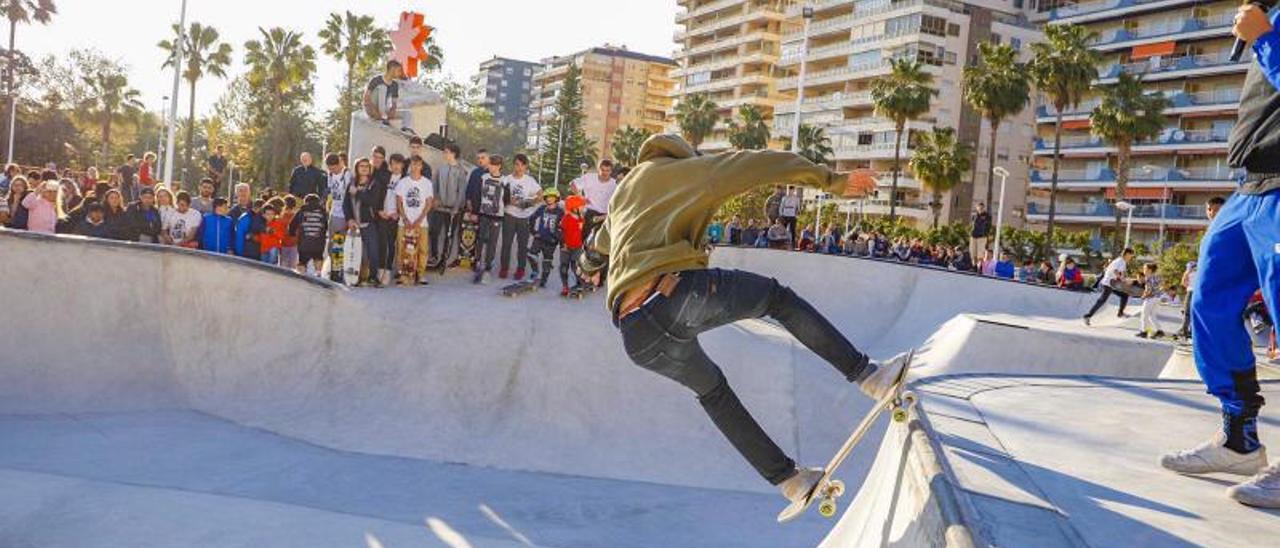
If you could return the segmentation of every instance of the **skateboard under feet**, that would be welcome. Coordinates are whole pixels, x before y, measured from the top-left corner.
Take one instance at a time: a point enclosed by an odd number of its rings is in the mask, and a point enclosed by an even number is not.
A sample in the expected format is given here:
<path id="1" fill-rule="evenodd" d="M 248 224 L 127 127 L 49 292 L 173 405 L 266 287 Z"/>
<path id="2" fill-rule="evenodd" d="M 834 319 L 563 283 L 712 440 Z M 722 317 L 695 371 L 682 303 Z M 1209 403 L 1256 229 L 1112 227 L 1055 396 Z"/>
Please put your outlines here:
<path id="1" fill-rule="evenodd" d="M 843 463 L 885 410 L 889 410 L 893 422 L 900 423 L 906 422 L 918 399 L 913 392 L 905 390 L 905 382 L 915 352 L 914 348 L 908 355 L 906 363 L 896 381 L 895 388 L 871 408 L 849 437 L 825 467 L 823 474 L 808 497 L 787 506 L 777 517 L 778 523 L 784 523 L 800 516 L 816 501 L 820 501 L 818 511 L 824 517 L 831 518 L 838 512 L 837 500 L 846 492 L 844 482 L 833 478 L 833 474 Z"/>

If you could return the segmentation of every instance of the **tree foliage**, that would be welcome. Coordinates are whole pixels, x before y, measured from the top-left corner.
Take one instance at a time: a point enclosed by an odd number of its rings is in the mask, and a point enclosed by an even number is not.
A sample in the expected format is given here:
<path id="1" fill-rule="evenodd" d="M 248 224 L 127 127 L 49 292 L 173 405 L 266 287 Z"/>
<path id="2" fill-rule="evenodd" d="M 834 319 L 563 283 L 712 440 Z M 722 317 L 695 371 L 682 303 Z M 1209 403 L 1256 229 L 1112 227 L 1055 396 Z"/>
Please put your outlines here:
<path id="1" fill-rule="evenodd" d="M 930 132 L 920 136 L 910 162 L 911 170 L 924 187 L 932 191 L 933 196 L 930 205 L 934 215 L 933 226 L 938 227 L 942 205 L 942 195 L 961 183 L 963 176 L 970 171 L 972 150 L 968 145 L 957 141 L 954 129 L 936 127 Z"/>
<path id="2" fill-rule="evenodd" d="M 743 105 L 737 110 L 736 119 L 727 119 L 728 133 L 728 138 L 732 147 L 738 150 L 757 150 L 766 148 L 770 137 L 770 130 L 763 114 L 756 105 Z"/>
<path id="3" fill-rule="evenodd" d="M 259 28 L 260 38 L 245 42 L 245 64 L 249 67 L 247 81 L 256 99 L 253 104 L 255 117 L 265 125 L 272 114 L 282 110 L 299 110 L 310 106 L 314 91 L 313 76 L 316 69 L 316 53 L 313 47 L 305 44 L 301 33 L 276 27 L 269 29 Z"/>
<path id="4" fill-rule="evenodd" d="M 719 118 L 719 106 L 705 94 L 692 94 L 683 98 L 675 107 L 675 117 L 683 137 L 695 150 L 699 148 L 706 138 L 711 135 Z"/>
<path id="5" fill-rule="evenodd" d="M 373 17 L 368 15 L 358 15 L 346 10 L 343 14 L 331 13 L 319 33 L 322 52 L 343 63 L 345 70 L 344 80 L 339 89 L 338 105 L 327 114 L 328 142 L 334 150 L 347 150 L 352 115 L 359 110 L 363 92 L 360 83 L 364 80 L 370 78 L 380 70 L 391 48 L 389 35 L 377 26 Z"/>
<path id="6" fill-rule="evenodd" d="M 1117 149 L 1115 165 L 1116 181 L 1116 202 L 1125 201 L 1133 145 L 1137 142 L 1153 138 L 1161 132 L 1165 123 L 1163 111 L 1169 104 L 1161 93 L 1147 94 L 1138 77 L 1122 72 L 1115 84 L 1097 87 L 1102 100 L 1092 113 L 1091 130 L 1093 134 L 1105 140 Z M 1113 248 L 1119 249 L 1123 236 L 1121 229 L 1121 209 L 1115 207 L 1113 234 Z"/>
<path id="7" fill-rule="evenodd" d="M 915 59 L 891 59 L 891 73 L 886 77 L 874 80 L 871 86 L 871 97 L 878 115 L 892 119 L 895 125 L 894 174 L 890 197 L 890 219 L 896 219 L 896 207 L 898 178 L 901 172 L 901 145 L 906 127 L 906 123 L 928 112 L 931 99 L 937 92 L 932 86 L 933 77 Z"/>
<path id="8" fill-rule="evenodd" d="M 567 187 L 568 183 L 581 174 L 583 165 L 591 166 L 596 163 L 595 141 L 586 136 L 584 125 L 585 119 L 581 86 L 581 68 L 571 63 L 556 98 L 554 113 L 543 124 L 543 136 L 541 148 L 537 155 L 534 175 L 545 186 Z"/>
<path id="9" fill-rule="evenodd" d="M 612 159 L 623 166 L 635 166 L 638 162 L 640 148 L 647 139 L 652 136 L 652 132 L 644 128 L 636 128 L 629 125 L 615 131 L 611 148 Z"/>
<path id="10" fill-rule="evenodd" d="M 1030 80 L 1025 65 L 1018 61 L 1018 52 L 1009 44 L 982 42 L 979 46 L 979 63 L 964 67 L 963 76 L 964 95 L 971 106 L 983 114 L 990 126 L 988 158 L 986 207 L 991 210 L 993 196 L 998 130 L 1002 121 L 1021 112 L 1030 101 Z"/>
<path id="11" fill-rule="evenodd" d="M 227 76 L 226 71 L 232 63 L 232 45 L 222 42 L 216 29 L 194 21 L 184 34 L 177 24 L 173 26 L 174 40 L 162 40 L 158 46 L 168 54 L 163 68 L 172 68 L 175 64 L 179 40 L 181 40 L 184 67 L 182 76 L 189 84 L 189 110 L 186 124 L 186 139 L 182 157 L 188 174 L 197 174 L 194 157 L 195 131 L 198 124 L 195 117 L 197 83 L 206 75 L 222 78 Z M 185 183 L 190 187 L 192 182 L 188 178 Z"/>

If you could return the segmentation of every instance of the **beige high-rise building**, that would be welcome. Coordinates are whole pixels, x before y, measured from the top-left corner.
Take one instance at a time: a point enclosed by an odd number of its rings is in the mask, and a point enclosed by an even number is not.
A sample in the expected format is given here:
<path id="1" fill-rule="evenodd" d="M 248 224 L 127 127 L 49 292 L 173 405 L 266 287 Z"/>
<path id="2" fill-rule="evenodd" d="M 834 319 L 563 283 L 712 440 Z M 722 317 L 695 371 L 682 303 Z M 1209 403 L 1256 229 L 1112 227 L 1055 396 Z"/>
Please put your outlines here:
<path id="1" fill-rule="evenodd" d="M 918 135 L 938 127 L 955 128 L 958 140 L 974 148 L 973 168 L 961 184 L 941 197 L 939 219 L 942 223 L 967 222 L 974 202 L 986 202 L 988 189 L 993 187 L 992 210 L 1003 209 L 1005 223 L 1019 227 L 1025 222 L 1026 192 L 1034 131 L 1033 105 L 1000 124 L 996 145 L 996 165 L 1009 171 L 1003 204 L 1000 199 L 1000 178 L 990 187 L 987 180 L 990 127 L 963 97 L 963 68 L 977 56 L 977 45 L 982 42 L 1005 43 L 1019 51 L 1022 62 L 1030 59 L 1030 44 L 1043 36 L 1028 20 L 1030 10 L 1019 0 L 815 0 L 791 4 L 783 31 L 781 67 L 786 76 L 776 84 L 785 97 L 775 111 L 774 136 L 790 138 L 796 124 L 796 98 L 801 87 L 800 68 L 802 55 L 806 61 L 800 123 L 824 129 L 834 151 L 830 159 L 839 172 L 866 171 L 874 177 L 877 189 L 870 199 L 842 205 L 856 215 L 881 216 L 889 214 L 894 152 L 896 136 L 894 121 L 876 115 L 870 94 L 871 82 L 890 74 L 890 60 L 913 59 L 933 76 L 933 86 L 938 92 L 928 113 L 908 123 L 901 147 L 902 170 L 897 187 L 894 214 L 928 227 L 933 221 L 933 193 L 913 177 L 907 165 Z M 813 7 L 806 34 L 802 5 Z"/>
<path id="2" fill-rule="evenodd" d="M 670 74 L 676 65 L 672 59 L 629 51 L 624 47 L 614 47 L 606 45 L 563 56 L 543 60 L 541 69 L 535 71 L 533 80 L 534 96 L 528 120 L 527 145 L 535 149 L 548 134 L 543 122 L 554 117 L 556 100 L 570 66 L 575 65 L 581 69 L 581 83 L 585 118 L 584 129 L 587 136 L 597 143 L 597 158 L 609 158 L 614 132 L 628 126 L 647 129 L 652 132 L 662 132 L 672 105 L 671 95 L 674 84 Z"/>
<path id="3" fill-rule="evenodd" d="M 675 60 L 681 65 L 673 74 L 679 82 L 675 101 L 692 94 L 704 94 L 717 103 L 723 116 L 728 116 L 742 105 L 756 105 L 769 121 L 780 99 L 776 86 L 783 25 L 790 0 L 676 0 L 684 10 L 677 13 L 676 22 L 681 29 L 673 36 L 679 48 Z M 724 150 L 730 146 L 722 122 L 701 146 L 701 150 L 712 151 Z"/>

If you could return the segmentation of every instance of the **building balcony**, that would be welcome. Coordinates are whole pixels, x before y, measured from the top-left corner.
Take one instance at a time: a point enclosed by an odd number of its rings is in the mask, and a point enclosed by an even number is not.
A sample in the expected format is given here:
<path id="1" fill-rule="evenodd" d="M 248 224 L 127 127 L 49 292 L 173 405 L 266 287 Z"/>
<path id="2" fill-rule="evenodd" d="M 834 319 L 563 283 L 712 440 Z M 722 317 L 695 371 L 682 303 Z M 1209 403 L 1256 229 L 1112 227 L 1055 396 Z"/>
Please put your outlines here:
<path id="1" fill-rule="evenodd" d="M 1132 188 L 1168 188 L 1178 191 L 1202 190 L 1206 191 L 1221 190 L 1233 190 L 1243 173 L 1239 171 L 1226 168 L 1204 167 L 1200 168 L 1170 169 L 1164 168 L 1148 172 L 1140 168 L 1130 170 L 1128 186 Z M 1116 172 L 1111 169 L 1105 168 L 1097 171 L 1075 170 L 1059 170 L 1058 189 L 1068 191 L 1093 191 L 1115 187 Z M 1032 170 L 1030 174 L 1030 188 L 1046 190 L 1051 188 L 1052 172 L 1048 170 Z"/>
<path id="2" fill-rule="evenodd" d="M 818 112 L 841 110 L 846 107 L 873 106 L 870 91 L 862 91 L 851 93 L 837 93 L 814 98 L 806 97 L 801 106 L 802 112 L 806 114 Z M 792 114 L 796 111 L 794 100 L 779 105 L 776 112 L 780 114 Z"/>
<path id="3" fill-rule="evenodd" d="M 782 12 L 767 8 L 761 8 L 745 13 L 738 13 L 716 19 L 701 21 L 688 21 L 685 30 L 675 32 L 673 37 L 676 42 L 682 42 L 689 38 L 714 33 L 723 29 L 740 25 L 745 22 L 768 19 L 781 21 L 785 16 Z"/>
<path id="4" fill-rule="evenodd" d="M 837 207 L 840 213 L 850 213 L 856 215 L 888 216 L 890 212 L 890 205 L 888 199 L 870 199 L 866 200 L 851 200 Z M 896 214 L 920 221 L 932 220 L 932 212 L 929 208 L 928 204 L 916 201 L 909 201 L 899 200 L 896 205 Z"/>
<path id="5" fill-rule="evenodd" d="M 715 90 L 731 89 L 745 84 L 760 83 L 767 83 L 773 78 L 766 74 L 754 74 L 752 75 L 714 80 L 694 85 L 687 85 L 679 92 L 683 95 L 698 93 L 703 93 Z"/>
<path id="6" fill-rule="evenodd" d="M 1099 71 L 1100 76 L 1096 83 L 1101 84 L 1114 83 L 1121 72 L 1140 76 L 1143 81 L 1157 81 L 1242 72 L 1246 71 L 1252 61 L 1252 55 L 1248 54 L 1239 61 L 1234 62 L 1229 59 L 1229 52 L 1225 51 L 1219 54 L 1158 58 L 1153 56 L 1150 60 L 1123 64 L 1114 64 Z"/>
<path id="7" fill-rule="evenodd" d="M 810 38 L 815 38 L 838 32 L 851 30 L 855 22 L 862 20 L 853 14 L 849 14 L 810 23 L 808 34 Z M 802 40 L 804 35 L 803 25 L 797 25 L 795 29 L 785 32 L 782 37 L 782 41 L 787 42 Z"/>
<path id="8" fill-rule="evenodd" d="M 1230 113 L 1237 109 L 1240 97 L 1240 90 L 1235 88 L 1191 93 L 1180 91 L 1167 96 L 1170 104 L 1163 113 L 1170 115 L 1216 112 Z M 1101 101 L 1097 99 L 1091 99 L 1063 113 L 1063 121 L 1088 119 Z M 1037 109 L 1037 123 L 1050 124 L 1055 122 L 1056 109 L 1051 105 L 1040 105 Z"/>
<path id="9" fill-rule="evenodd" d="M 843 6 L 848 7 L 852 2 L 849 0 L 815 0 L 808 3 L 814 10 L 816 14 L 832 8 Z M 797 18 L 802 15 L 802 11 L 805 6 L 804 2 L 797 2 L 788 7 L 785 14 L 790 18 Z"/>
<path id="10" fill-rule="evenodd" d="M 752 42 L 777 42 L 781 39 L 778 33 L 765 30 L 756 30 L 742 35 L 721 39 L 717 39 L 695 46 L 676 51 L 676 59 L 684 58 L 734 48 Z"/>
<path id="11" fill-rule="evenodd" d="M 900 44 L 892 41 L 911 42 L 920 40 L 924 35 L 917 29 L 906 29 L 894 32 L 845 40 L 835 44 L 809 49 L 804 57 L 809 62 L 813 62 L 847 56 L 859 52 L 874 50 L 889 49 Z M 799 66 L 801 58 L 800 51 L 784 56 L 779 61 L 779 66 Z"/>
<path id="12" fill-rule="evenodd" d="M 757 63 L 770 64 L 778 62 L 779 54 L 773 52 L 757 51 L 743 55 L 729 55 L 685 67 L 680 67 L 672 70 L 670 74 L 679 77 L 704 72 L 709 72 L 727 69 L 743 65 Z"/>
<path id="13" fill-rule="evenodd" d="M 833 144 L 833 160 L 891 160 L 894 156 L 895 144 L 891 142 L 862 145 Z M 908 144 L 904 142 L 901 149 L 901 157 L 904 162 L 911 156 L 912 150 Z"/>
<path id="14" fill-rule="evenodd" d="M 806 74 L 805 82 L 806 86 L 818 86 L 826 84 L 843 82 L 885 74 L 889 72 L 890 62 L 887 58 L 875 61 L 842 67 L 823 71 L 814 72 Z M 777 86 L 779 90 L 798 89 L 798 77 L 790 77 L 778 81 Z M 937 68 L 926 65 L 925 70 L 937 75 Z"/>
<path id="15" fill-rule="evenodd" d="M 1136 143 L 1133 148 L 1134 154 L 1168 152 L 1202 152 L 1225 151 L 1228 136 L 1226 132 L 1210 130 L 1192 130 L 1168 129 L 1155 139 Z M 1063 155 L 1098 155 L 1115 154 L 1116 148 L 1104 142 L 1101 138 L 1091 135 L 1074 135 L 1062 138 L 1061 149 Z M 1053 155 L 1053 140 L 1036 138 L 1034 155 Z"/>
<path id="16" fill-rule="evenodd" d="M 1119 29 L 1102 36 L 1092 44 L 1093 48 L 1104 52 L 1121 50 L 1148 43 L 1171 41 L 1181 41 L 1230 35 L 1235 12 L 1228 12 L 1205 18 L 1192 18 L 1181 21 L 1150 25 L 1135 29 Z"/>
<path id="17" fill-rule="evenodd" d="M 1155 11 L 1166 11 L 1172 8 L 1199 4 L 1202 0 L 1090 0 L 1067 6 L 1058 7 L 1050 11 L 1049 20 L 1052 24 L 1076 24 L 1120 18 L 1124 16 Z"/>
<path id="18" fill-rule="evenodd" d="M 1132 219 L 1135 226 L 1143 225 L 1148 226 L 1163 224 L 1169 227 L 1204 228 L 1208 226 L 1208 220 L 1204 206 L 1194 206 L 1167 204 L 1137 205 L 1133 211 Z M 1103 225 L 1114 222 L 1116 207 L 1111 203 L 1099 201 L 1094 203 L 1058 203 L 1055 207 L 1055 222 Z M 1048 221 L 1048 205 L 1029 201 L 1026 212 L 1028 221 Z M 1128 216 L 1128 211 L 1121 211 L 1122 224 Z"/>
<path id="19" fill-rule="evenodd" d="M 684 23 L 693 18 L 712 13 L 737 5 L 742 4 L 748 0 L 720 0 L 708 3 L 691 10 L 687 10 L 677 13 L 676 18 L 676 23 Z"/>

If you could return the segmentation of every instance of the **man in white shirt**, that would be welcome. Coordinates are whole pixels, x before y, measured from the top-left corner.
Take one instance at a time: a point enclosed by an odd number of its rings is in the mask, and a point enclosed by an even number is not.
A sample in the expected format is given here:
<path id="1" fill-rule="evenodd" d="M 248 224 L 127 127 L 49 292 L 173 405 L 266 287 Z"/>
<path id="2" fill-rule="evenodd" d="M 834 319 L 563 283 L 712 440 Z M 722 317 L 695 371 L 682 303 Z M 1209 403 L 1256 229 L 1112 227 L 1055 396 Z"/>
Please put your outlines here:
<path id="1" fill-rule="evenodd" d="M 528 174 L 529 159 L 523 154 L 516 154 L 513 172 L 504 178 L 508 198 L 502 230 L 502 243 L 500 253 L 500 265 L 499 278 L 506 279 L 509 273 L 513 239 L 516 243 L 517 259 L 517 267 L 514 277 L 515 281 L 523 281 L 525 276 L 530 233 L 529 219 L 542 203 L 542 188 L 538 181 Z"/>
<path id="2" fill-rule="evenodd" d="M 198 248 L 198 232 L 203 220 L 202 213 L 190 207 L 192 197 L 185 191 L 179 191 L 176 196 L 176 208 L 163 211 L 161 220 L 162 226 L 161 237 L 164 243 L 194 249 Z"/>
<path id="3" fill-rule="evenodd" d="M 429 254 L 429 243 L 427 225 L 427 217 L 435 205 L 435 195 L 432 181 L 423 175 L 426 163 L 421 156 L 414 155 L 409 160 L 409 174 L 398 182 L 395 189 L 395 197 L 400 225 L 396 245 L 400 257 L 406 259 L 405 235 L 410 233 L 418 236 L 414 252 L 415 267 L 414 272 L 416 279 L 402 279 L 402 285 L 418 284 L 426 285 L 425 273 Z"/>
<path id="4" fill-rule="evenodd" d="M 1126 248 L 1120 257 L 1115 258 L 1106 268 L 1099 283 L 1102 293 L 1091 309 L 1083 318 L 1086 325 L 1090 324 L 1092 316 L 1104 305 L 1113 293 L 1119 296 L 1120 302 L 1118 317 L 1122 318 L 1126 317 L 1124 312 L 1130 296 L 1125 292 L 1113 290 L 1113 282 L 1124 282 L 1128 262 L 1134 258 L 1135 253 L 1133 249 Z"/>
<path id="5" fill-rule="evenodd" d="M 583 196 L 587 201 L 587 210 L 584 216 L 584 239 L 589 238 L 603 222 L 609 211 L 609 204 L 617 186 L 616 180 L 612 177 L 613 163 L 607 159 L 599 161 L 597 173 L 587 173 L 571 182 L 570 187 L 573 194 Z"/>
<path id="6" fill-rule="evenodd" d="M 801 189 L 789 189 L 785 196 L 781 200 L 779 208 L 779 215 L 783 224 L 787 229 L 791 235 L 789 243 L 790 248 L 794 249 L 795 245 L 796 226 L 797 220 L 802 201 L 801 198 Z"/>

